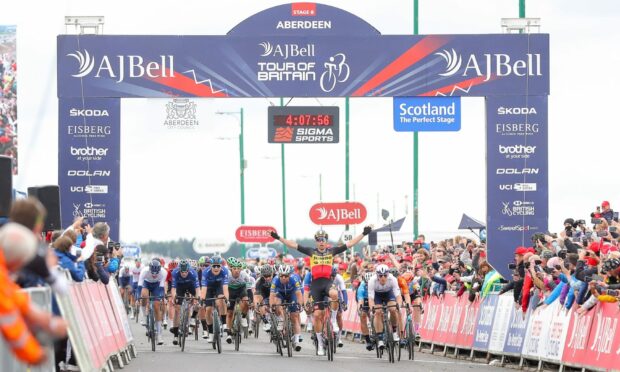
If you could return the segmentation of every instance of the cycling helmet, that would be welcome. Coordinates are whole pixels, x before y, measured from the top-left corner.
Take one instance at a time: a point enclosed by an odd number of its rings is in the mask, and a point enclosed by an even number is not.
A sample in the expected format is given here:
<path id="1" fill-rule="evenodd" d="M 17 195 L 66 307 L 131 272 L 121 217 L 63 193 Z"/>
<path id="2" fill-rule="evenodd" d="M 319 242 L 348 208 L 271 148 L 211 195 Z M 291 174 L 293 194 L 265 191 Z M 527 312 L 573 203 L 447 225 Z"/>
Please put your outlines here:
<path id="1" fill-rule="evenodd" d="M 292 269 L 290 266 L 286 265 L 282 265 L 277 269 L 278 275 L 290 275 L 292 271 Z"/>
<path id="2" fill-rule="evenodd" d="M 256 272 L 255 271 L 255 267 L 257 267 L 253 264 L 248 264 L 246 268 L 252 273 Z"/>
<path id="3" fill-rule="evenodd" d="M 254 270 L 253 270 L 256 275 L 260 275 L 262 271 L 262 267 L 256 266 L 254 266 Z"/>
<path id="4" fill-rule="evenodd" d="M 242 270 L 249 276 L 251 276 L 252 272 L 248 269 L 247 268 Z"/>
<path id="5" fill-rule="evenodd" d="M 320 240 L 327 241 L 328 239 L 328 233 L 321 229 L 317 231 L 314 236 L 315 240 Z"/>
<path id="6" fill-rule="evenodd" d="M 153 259 L 150 264 L 149 267 L 150 272 L 154 275 L 158 274 L 161 270 L 161 264 L 159 260 L 157 259 Z"/>
<path id="7" fill-rule="evenodd" d="M 279 270 L 282 265 L 283 264 L 277 263 L 274 266 L 274 272 L 279 272 Z"/>
<path id="8" fill-rule="evenodd" d="M 260 270 L 261 277 L 262 276 L 269 276 L 273 275 L 273 270 L 271 266 L 269 265 L 263 265 Z"/>
<path id="9" fill-rule="evenodd" d="M 142 259 L 140 257 L 136 257 L 138 258 L 135 258 L 135 263 L 142 263 Z"/>
<path id="10" fill-rule="evenodd" d="M 304 264 L 305 265 L 303 260 L 300 260 L 298 261 L 296 266 L 298 270 L 300 270 L 304 268 Z"/>
<path id="11" fill-rule="evenodd" d="M 389 269 L 389 273 L 391 273 L 394 277 L 398 277 L 399 275 L 399 270 L 395 267 L 393 267 Z"/>
<path id="12" fill-rule="evenodd" d="M 182 260 L 181 260 L 178 266 L 181 273 L 182 272 L 188 272 L 190 268 L 190 263 L 188 262 L 189 261 L 184 259 Z"/>
<path id="13" fill-rule="evenodd" d="M 214 265 L 222 265 L 223 262 L 222 258 L 218 256 L 214 256 L 211 260 L 211 264 Z"/>
<path id="14" fill-rule="evenodd" d="M 210 257 L 206 256 L 205 257 L 205 266 L 207 267 L 211 265 L 213 261 Z"/>
<path id="15" fill-rule="evenodd" d="M 236 258 L 235 257 L 231 257 L 227 259 L 228 266 L 232 268 L 241 268 L 242 266 L 241 262 Z"/>
<path id="16" fill-rule="evenodd" d="M 371 272 L 366 272 L 365 274 L 364 272 L 363 278 L 365 282 L 369 282 L 373 276 L 373 273 Z"/>
<path id="17" fill-rule="evenodd" d="M 375 272 L 379 275 L 384 275 L 389 273 L 389 269 L 387 265 L 381 264 L 376 267 Z"/>
<path id="18" fill-rule="evenodd" d="M 169 262 L 168 266 L 169 270 L 174 270 L 178 265 L 177 261 L 175 260 L 173 260 Z"/>
<path id="19" fill-rule="evenodd" d="M 201 267 L 202 266 L 205 264 L 206 260 L 206 256 L 201 256 L 198 261 L 198 263 Z"/>
<path id="20" fill-rule="evenodd" d="M 338 266 L 336 265 L 335 264 L 332 268 L 331 272 L 331 276 L 334 277 L 338 274 Z"/>

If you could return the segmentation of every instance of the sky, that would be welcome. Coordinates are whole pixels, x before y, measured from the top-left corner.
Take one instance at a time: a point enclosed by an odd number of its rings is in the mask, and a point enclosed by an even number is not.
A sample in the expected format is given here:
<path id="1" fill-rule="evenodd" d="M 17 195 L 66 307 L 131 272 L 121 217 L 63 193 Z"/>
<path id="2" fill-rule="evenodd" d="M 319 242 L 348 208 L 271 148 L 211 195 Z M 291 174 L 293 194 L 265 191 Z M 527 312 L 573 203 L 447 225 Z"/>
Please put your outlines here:
<path id="1" fill-rule="evenodd" d="M 269 225 L 282 230 L 281 146 L 266 143 L 268 99 L 197 99 L 199 127 L 192 131 L 164 129 L 166 99 L 126 99 L 122 100 L 121 165 L 121 239 L 125 241 L 163 240 L 194 237 L 231 241 L 240 222 L 238 115 L 216 115 L 216 111 L 238 111 L 242 106 L 245 113 L 245 154 L 248 164 L 245 175 L 246 225 Z M 616 173 L 617 143 L 620 133 L 617 117 L 620 55 L 619 40 L 620 7 L 615 0 L 586 1 L 552 0 L 527 2 L 526 16 L 542 18 L 541 32 L 551 34 L 551 94 L 549 98 L 549 229 L 559 230 L 565 217 L 584 218 L 604 200 L 620 204 L 620 178 Z M 65 15 L 105 15 L 105 34 L 223 35 L 245 18 L 284 1 L 180 1 L 174 7 L 153 1 L 97 1 L 71 0 L 47 2 L 28 0 L 4 4 L 0 24 L 17 24 L 19 145 L 20 173 L 14 180 L 15 188 L 25 191 L 29 186 L 57 184 L 58 114 L 56 91 L 56 36 L 65 32 Z M 463 98 L 462 103 L 462 123 L 460 132 L 420 133 L 419 184 L 420 230 L 433 240 L 456 233 L 462 213 L 485 220 L 485 115 L 483 98 Z M 384 207 L 397 219 L 411 213 L 413 188 L 412 134 L 394 132 L 392 122 L 392 100 L 387 98 L 351 98 L 350 199 L 364 203 L 369 213 L 366 223 L 381 224 L 377 212 Z M 323 200 L 336 202 L 345 200 L 345 151 L 343 127 L 338 145 L 286 146 L 287 235 L 291 238 L 310 237 L 318 227 L 307 218 L 310 207 L 319 201 L 321 179 Z M 420 0 L 419 34 L 501 33 L 500 18 L 518 16 L 518 0 Z M 384 35 L 413 33 L 412 1 L 322 1 L 326 4 L 342 8 L 366 20 Z M 344 99 L 292 99 L 291 105 L 339 105 L 344 112 Z M 343 228 L 326 227 L 332 238 L 341 235 Z"/>

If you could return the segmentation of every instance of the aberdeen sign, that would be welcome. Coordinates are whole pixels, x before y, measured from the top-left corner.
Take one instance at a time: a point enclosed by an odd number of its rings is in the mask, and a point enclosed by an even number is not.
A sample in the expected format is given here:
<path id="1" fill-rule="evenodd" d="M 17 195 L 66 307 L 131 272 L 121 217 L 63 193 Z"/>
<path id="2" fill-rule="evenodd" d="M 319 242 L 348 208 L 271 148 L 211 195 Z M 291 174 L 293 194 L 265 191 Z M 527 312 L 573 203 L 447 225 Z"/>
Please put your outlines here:
<path id="1" fill-rule="evenodd" d="M 547 97 L 549 93 L 549 34 L 383 35 L 364 20 L 346 11 L 327 5 L 305 2 L 280 5 L 262 11 L 244 20 L 223 36 L 131 35 L 59 35 L 57 39 L 57 71 L 59 106 L 59 179 L 63 224 L 71 225 L 73 205 L 91 202 L 90 198 L 101 198 L 107 209 L 107 218 L 112 227 L 113 238 L 117 238 L 120 212 L 120 98 L 235 97 L 370 97 L 475 96 L 487 98 L 487 180 L 488 240 L 490 261 L 505 277 L 509 274 L 506 268 L 514 248 L 529 241 L 529 237 L 515 232 L 501 230 L 499 226 L 538 226 L 531 233 L 546 231 L 548 214 L 547 109 Z M 528 192 L 528 199 L 536 203 L 536 215 L 515 218 L 502 213 L 502 203 L 520 199 L 519 190 L 500 190 L 499 185 L 536 182 L 537 190 Z M 92 172 L 92 169 L 107 171 L 88 180 L 107 187 L 109 193 L 95 195 L 70 190 L 84 186 L 84 177 L 70 177 L 68 172 Z M 324 224 L 363 220 L 362 214 L 352 216 L 332 209 L 324 218 L 313 214 L 315 223 Z M 78 160 L 74 149 L 88 157 L 97 157 L 88 161 Z M 536 151 L 522 150 L 521 146 L 536 146 Z"/>

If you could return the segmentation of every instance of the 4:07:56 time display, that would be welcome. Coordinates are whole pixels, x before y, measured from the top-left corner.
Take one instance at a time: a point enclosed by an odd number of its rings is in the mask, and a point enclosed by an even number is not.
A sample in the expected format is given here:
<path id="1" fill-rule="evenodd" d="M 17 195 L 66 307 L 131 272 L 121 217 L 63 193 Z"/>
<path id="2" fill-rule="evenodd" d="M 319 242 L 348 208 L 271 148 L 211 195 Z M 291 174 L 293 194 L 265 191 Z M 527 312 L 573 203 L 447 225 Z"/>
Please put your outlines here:
<path id="1" fill-rule="evenodd" d="M 274 119 L 274 125 L 279 126 L 329 126 L 333 124 L 333 115 L 313 114 L 304 114 L 294 115 L 288 114 L 290 115 L 275 115 L 273 121 Z"/>

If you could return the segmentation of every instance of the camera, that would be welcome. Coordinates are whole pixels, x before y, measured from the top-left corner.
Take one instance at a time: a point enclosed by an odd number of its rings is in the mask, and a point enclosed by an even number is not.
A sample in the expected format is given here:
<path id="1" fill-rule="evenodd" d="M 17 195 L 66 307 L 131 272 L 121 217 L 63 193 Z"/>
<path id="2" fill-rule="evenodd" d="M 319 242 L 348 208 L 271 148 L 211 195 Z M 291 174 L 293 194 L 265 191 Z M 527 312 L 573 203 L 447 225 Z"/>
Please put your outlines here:
<path id="1" fill-rule="evenodd" d="M 531 238 L 531 240 L 535 245 L 538 241 L 544 244 L 546 242 L 545 237 L 545 235 L 541 233 L 535 233 Z"/>
<path id="2" fill-rule="evenodd" d="M 585 225 L 586 223 L 586 221 L 582 219 L 578 220 L 576 222 L 577 225 Z"/>
<path id="3" fill-rule="evenodd" d="M 600 218 L 592 218 L 591 223 L 597 225 L 602 223 L 602 219 Z"/>
<path id="4" fill-rule="evenodd" d="M 563 260 L 565 260 L 567 255 L 567 250 L 565 249 L 563 249 L 558 252 L 558 257 L 559 257 Z"/>
<path id="5" fill-rule="evenodd" d="M 99 263 L 103 264 L 105 260 L 105 257 L 102 255 L 96 255 L 96 262 Z"/>
<path id="6" fill-rule="evenodd" d="M 516 263 L 509 263 L 508 266 L 509 270 L 516 270 L 517 266 Z"/>
<path id="7" fill-rule="evenodd" d="M 615 297 L 620 297 L 620 291 L 618 290 L 612 290 L 608 289 L 606 292 L 607 295 Z"/>
<path id="8" fill-rule="evenodd" d="M 616 226 L 613 226 L 609 227 L 609 232 L 615 232 L 613 233 L 617 232 L 617 228 Z"/>
<path id="9" fill-rule="evenodd" d="M 608 236 L 608 232 L 606 231 L 599 231 L 598 233 L 597 231 L 597 236 L 600 237 L 604 237 Z"/>

